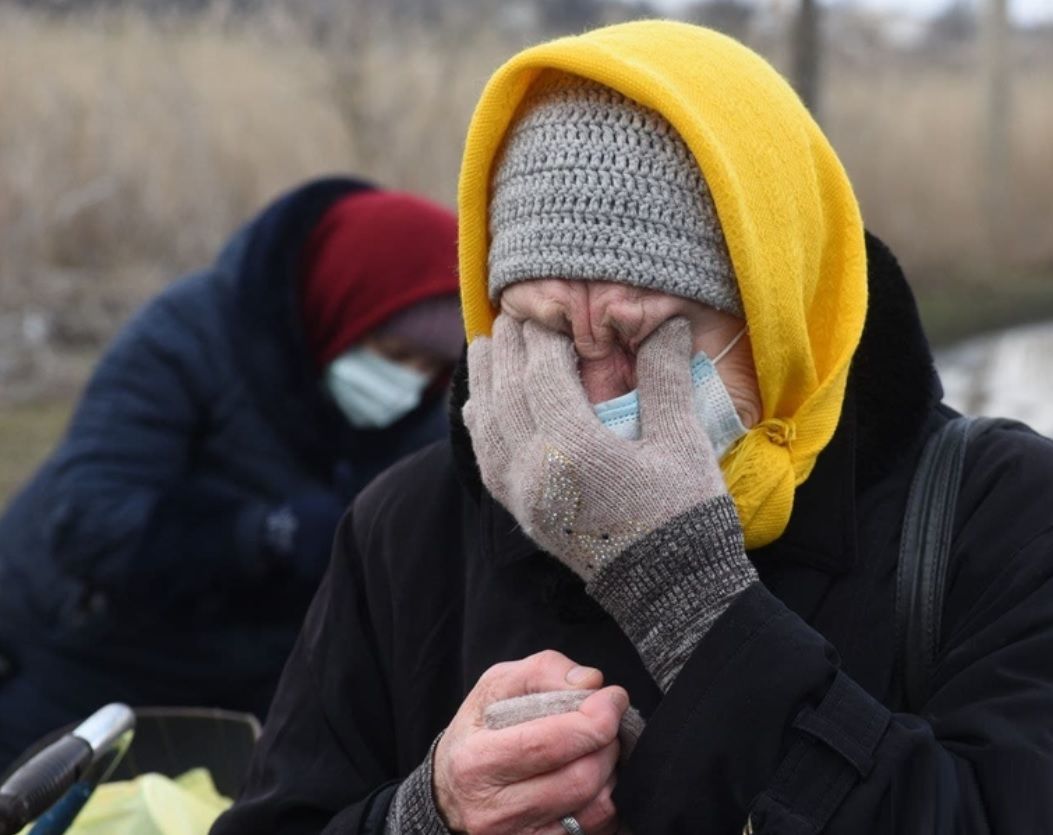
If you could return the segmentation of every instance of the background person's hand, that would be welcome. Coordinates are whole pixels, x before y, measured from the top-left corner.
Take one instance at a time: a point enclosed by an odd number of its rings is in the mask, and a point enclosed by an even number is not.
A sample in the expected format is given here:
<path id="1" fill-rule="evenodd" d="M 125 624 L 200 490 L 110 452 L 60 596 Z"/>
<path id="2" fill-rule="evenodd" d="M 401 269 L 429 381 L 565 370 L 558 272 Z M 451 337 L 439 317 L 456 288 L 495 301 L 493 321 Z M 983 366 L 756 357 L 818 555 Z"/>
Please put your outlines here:
<path id="1" fill-rule="evenodd" d="M 572 814 L 589 835 L 613 835 L 619 827 L 611 798 L 619 752 L 618 728 L 630 701 L 622 687 L 603 687 L 586 699 L 578 710 L 533 720 L 497 731 L 486 728 L 486 707 L 501 700 L 530 693 L 601 688 L 602 672 L 579 666 L 562 654 L 548 650 L 519 661 L 498 664 L 486 671 L 467 697 L 436 747 L 433 766 L 434 796 L 439 811 L 450 830 L 481 835 L 505 833 L 535 833 L 546 835 L 565 835 L 559 819 Z"/>
<path id="2" fill-rule="evenodd" d="M 284 565 L 297 577 L 312 585 L 317 584 L 324 573 L 330 558 L 336 528 L 346 509 L 346 504 L 331 493 L 319 491 L 295 496 L 268 513 L 264 519 L 263 537 L 265 546 L 272 559 Z"/>

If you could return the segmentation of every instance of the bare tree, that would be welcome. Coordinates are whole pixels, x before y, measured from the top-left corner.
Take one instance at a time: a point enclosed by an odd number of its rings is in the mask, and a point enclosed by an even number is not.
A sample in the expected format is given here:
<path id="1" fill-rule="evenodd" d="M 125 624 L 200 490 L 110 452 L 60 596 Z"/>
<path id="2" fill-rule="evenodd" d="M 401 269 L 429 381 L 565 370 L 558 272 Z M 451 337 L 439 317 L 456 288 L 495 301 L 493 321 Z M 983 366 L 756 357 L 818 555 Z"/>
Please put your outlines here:
<path id="1" fill-rule="evenodd" d="M 985 0 L 983 27 L 984 106 L 983 113 L 984 150 L 984 195 L 987 218 L 991 261 L 998 262 L 1005 251 L 1010 184 L 1010 126 L 1012 113 L 1011 98 L 1012 94 L 1008 58 L 1008 36 L 1009 30 L 1007 0 Z"/>
<path id="2" fill-rule="evenodd" d="M 574 32 L 580 31 L 596 25 L 600 22 L 602 7 L 600 0 L 535 0 L 535 4 L 540 14 L 542 24 L 546 31 L 555 33 Z"/>
<path id="3" fill-rule="evenodd" d="M 795 88 L 805 104 L 818 120 L 820 112 L 820 84 L 822 41 L 821 30 L 821 11 L 818 0 L 800 0 L 798 10 L 792 31 L 792 78 Z"/>
<path id="4" fill-rule="evenodd" d="M 936 47 L 975 42 L 978 32 L 978 25 L 976 17 L 976 12 L 970 0 L 954 0 L 944 11 L 933 18 L 929 26 L 929 39 Z"/>
<path id="5" fill-rule="evenodd" d="M 688 5 L 683 12 L 685 19 L 696 22 L 715 29 L 740 40 L 747 40 L 756 7 L 744 0 L 706 0 L 706 2 L 695 2 Z"/>

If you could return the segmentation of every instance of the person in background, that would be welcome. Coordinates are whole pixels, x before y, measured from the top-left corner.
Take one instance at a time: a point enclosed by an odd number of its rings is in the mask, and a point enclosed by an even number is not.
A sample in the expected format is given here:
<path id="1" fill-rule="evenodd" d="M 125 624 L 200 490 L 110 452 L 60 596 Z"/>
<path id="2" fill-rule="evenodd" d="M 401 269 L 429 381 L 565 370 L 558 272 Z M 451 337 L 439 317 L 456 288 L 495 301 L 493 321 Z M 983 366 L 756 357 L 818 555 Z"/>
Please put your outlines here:
<path id="1" fill-rule="evenodd" d="M 312 181 L 276 201 L 232 237 L 212 267 L 174 283 L 142 309 L 112 342 L 87 385 L 63 441 L 9 505 L 0 523 L 0 763 L 8 762 L 43 733 L 85 716 L 105 702 L 215 706 L 248 711 L 262 717 L 311 597 L 327 566 L 334 531 L 347 504 L 376 474 L 402 456 L 448 433 L 445 390 L 464 341 L 457 293 L 455 216 L 448 210 L 411 194 L 386 191 L 349 178 Z"/>
<path id="2" fill-rule="evenodd" d="M 965 457 L 930 687 L 911 694 L 900 675 L 895 609 L 900 536 L 911 483 L 926 442 L 951 420 L 909 287 L 890 250 L 866 231 L 850 181 L 829 143 L 790 87 L 756 53 L 717 32 L 667 21 L 641 20 L 526 49 L 495 72 L 480 100 L 467 136 L 460 186 L 460 278 L 469 352 L 454 378 L 451 438 L 397 464 L 361 494 L 338 528 L 334 557 L 277 691 L 242 796 L 213 828 L 213 835 L 470 832 L 474 835 L 929 833 L 1053 832 L 1053 443 L 1018 425 L 993 428 L 971 440 Z"/>

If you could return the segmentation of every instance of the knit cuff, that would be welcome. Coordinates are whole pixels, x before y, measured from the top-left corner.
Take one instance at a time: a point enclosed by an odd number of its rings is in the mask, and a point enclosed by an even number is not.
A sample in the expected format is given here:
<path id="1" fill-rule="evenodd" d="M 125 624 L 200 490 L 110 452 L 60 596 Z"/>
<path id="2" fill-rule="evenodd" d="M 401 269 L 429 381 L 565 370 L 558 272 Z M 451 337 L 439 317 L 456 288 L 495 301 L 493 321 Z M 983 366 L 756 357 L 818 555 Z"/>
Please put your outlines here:
<path id="1" fill-rule="evenodd" d="M 385 824 L 385 835 L 451 835 L 436 806 L 432 785 L 434 753 L 442 733 L 433 742 L 424 760 L 401 784 L 396 792 L 388 813 Z"/>
<path id="2" fill-rule="evenodd" d="M 745 552 L 742 530 L 733 501 L 725 495 L 687 511 L 635 543 L 604 566 L 586 587 L 589 594 L 613 617 L 636 648 L 649 671 L 664 693 L 669 691 L 678 674 L 710 627 L 740 594 L 759 579 Z"/>

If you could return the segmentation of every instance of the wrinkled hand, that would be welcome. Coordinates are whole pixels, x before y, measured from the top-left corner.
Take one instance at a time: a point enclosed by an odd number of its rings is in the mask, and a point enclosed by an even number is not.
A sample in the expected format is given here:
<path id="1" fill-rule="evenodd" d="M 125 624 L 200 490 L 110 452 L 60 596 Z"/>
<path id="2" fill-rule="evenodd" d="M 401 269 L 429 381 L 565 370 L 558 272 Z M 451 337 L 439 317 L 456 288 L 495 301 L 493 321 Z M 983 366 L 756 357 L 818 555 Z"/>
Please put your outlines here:
<path id="1" fill-rule="evenodd" d="M 642 429 L 640 441 L 623 440 L 606 429 L 595 415 L 580 382 L 570 339 L 529 321 L 520 325 L 505 314 L 496 319 L 492 338 L 476 338 L 469 349 L 470 398 L 464 411 L 484 484 L 537 543 L 589 582 L 601 567 L 638 540 L 683 513 L 727 492 L 716 456 L 693 408 L 690 374 L 691 334 L 687 321 L 678 317 L 667 322 L 642 344 L 636 360 Z"/>
<path id="2" fill-rule="evenodd" d="M 619 753 L 618 729 L 629 700 L 621 687 L 605 687 L 591 694 L 575 710 L 495 730 L 487 728 L 486 708 L 502 700 L 531 693 L 600 688 L 603 675 L 597 670 L 579 667 L 562 654 L 549 650 L 519 661 L 497 664 L 485 672 L 465 700 L 436 747 L 433 765 L 433 788 L 437 808 L 451 831 L 486 835 L 505 833 L 537 833 L 541 835 L 566 835 L 558 820 L 572 814 L 590 835 L 613 835 L 619 827 L 611 796 Z"/>

